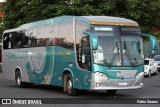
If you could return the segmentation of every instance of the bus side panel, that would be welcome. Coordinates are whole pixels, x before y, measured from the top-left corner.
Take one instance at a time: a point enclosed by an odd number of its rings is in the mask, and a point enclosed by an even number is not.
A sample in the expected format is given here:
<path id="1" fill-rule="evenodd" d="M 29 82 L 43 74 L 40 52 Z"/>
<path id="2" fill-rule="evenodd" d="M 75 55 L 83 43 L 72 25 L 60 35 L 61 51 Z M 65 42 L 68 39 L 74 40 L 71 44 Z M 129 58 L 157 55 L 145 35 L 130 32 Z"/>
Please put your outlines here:
<path id="1" fill-rule="evenodd" d="M 3 50 L 2 57 L 2 70 L 5 78 L 10 80 L 14 80 L 14 73 L 12 69 L 12 62 L 9 57 L 9 50 Z"/>
<path id="2" fill-rule="evenodd" d="M 81 76 L 81 72 L 78 71 L 76 66 L 75 59 L 74 51 L 69 49 L 64 48 L 59 46 L 56 46 L 55 60 L 54 65 L 53 74 L 52 79 L 50 84 L 53 85 L 59 86 L 63 86 L 63 71 L 64 73 L 65 69 L 69 69 L 74 79 L 76 78 L 80 81 L 74 81 L 74 84 L 75 88 L 79 88 L 80 90 L 81 86 L 80 80 Z"/>
<path id="3" fill-rule="evenodd" d="M 54 53 L 55 47 L 49 46 L 47 47 L 30 48 L 30 52 L 28 64 L 27 62 L 26 66 L 27 72 L 29 76 L 30 82 L 34 83 L 43 84 L 50 84 L 50 83 L 52 76 L 54 64 Z"/>
<path id="4" fill-rule="evenodd" d="M 62 86 L 63 88 L 63 71 L 64 73 L 65 69 L 69 69 L 69 72 L 71 72 L 73 78 L 73 82 L 74 88 L 80 89 L 84 88 L 82 89 L 90 89 L 90 82 L 91 76 L 91 72 L 83 69 L 78 68 L 76 62 L 76 57 L 73 50 L 71 50 L 58 46 L 56 46 L 54 58 L 54 62 L 53 73 L 51 81 L 51 83 L 49 84 L 57 86 Z"/>
<path id="5" fill-rule="evenodd" d="M 9 50 L 4 50 L 3 53 L 3 69 L 5 77 L 6 78 L 11 80 L 15 80 L 15 72 L 17 68 L 19 69 L 22 74 L 22 81 L 29 82 L 28 74 L 27 74 L 25 66 L 28 61 L 28 50 L 26 49 L 7 49 Z"/>

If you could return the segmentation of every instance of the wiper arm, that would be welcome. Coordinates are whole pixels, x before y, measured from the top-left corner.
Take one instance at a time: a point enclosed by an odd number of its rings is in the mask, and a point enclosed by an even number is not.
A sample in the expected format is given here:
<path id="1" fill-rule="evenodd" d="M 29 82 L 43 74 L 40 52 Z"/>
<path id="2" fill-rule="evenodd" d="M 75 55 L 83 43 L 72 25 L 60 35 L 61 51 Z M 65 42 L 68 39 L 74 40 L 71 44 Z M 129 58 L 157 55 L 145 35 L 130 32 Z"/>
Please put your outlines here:
<path id="1" fill-rule="evenodd" d="M 110 63 L 107 63 L 108 67 L 111 67 L 113 64 L 115 60 L 115 59 L 117 56 L 117 54 L 119 58 L 119 49 L 117 41 L 116 42 L 116 49 L 115 47 L 114 53 L 111 59 Z"/>
<path id="2" fill-rule="evenodd" d="M 124 52 L 127 57 L 129 60 L 130 64 L 134 67 L 135 67 L 135 63 L 132 62 L 132 58 L 128 48 L 126 45 L 125 40 L 124 41 L 124 46 L 125 52 Z"/>
<path id="3" fill-rule="evenodd" d="M 134 58 L 135 63 L 138 64 L 138 62 L 136 58 Z"/>
<path id="4" fill-rule="evenodd" d="M 107 67 L 111 67 L 113 64 L 117 55 L 117 53 L 114 53 L 112 57 L 110 62 L 106 64 L 109 66 Z"/>

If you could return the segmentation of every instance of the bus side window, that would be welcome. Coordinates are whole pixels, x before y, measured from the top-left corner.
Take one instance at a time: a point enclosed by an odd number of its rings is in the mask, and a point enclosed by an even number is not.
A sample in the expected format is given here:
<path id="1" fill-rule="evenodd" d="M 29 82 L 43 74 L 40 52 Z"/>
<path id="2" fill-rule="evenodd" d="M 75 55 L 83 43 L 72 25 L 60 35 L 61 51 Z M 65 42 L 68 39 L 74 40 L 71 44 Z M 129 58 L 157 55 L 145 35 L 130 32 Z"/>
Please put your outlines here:
<path id="1" fill-rule="evenodd" d="M 73 43 L 73 38 L 72 34 L 73 26 L 73 22 L 65 22 L 67 23 L 59 24 L 59 31 L 58 36 L 59 40 L 58 41 L 58 45 L 67 49 L 74 50 Z"/>
<path id="2" fill-rule="evenodd" d="M 44 39 L 44 29 L 46 28 L 42 27 L 38 27 L 34 28 L 34 29 L 29 32 L 31 32 L 30 35 L 30 44 L 29 42 L 30 46 L 31 47 L 40 47 L 45 46 L 44 41 L 45 37 Z"/>
<path id="3" fill-rule="evenodd" d="M 8 49 L 8 46 L 10 41 L 9 37 L 9 33 L 5 33 L 3 39 L 3 49 Z"/>
<path id="4" fill-rule="evenodd" d="M 12 32 L 11 31 L 7 37 L 7 46 L 6 44 L 7 48 L 5 49 L 13 49 L 14 45 L 14 39 L 13 41 L 14 37 L 14 33 Z"/>
<path id="5" fill-rule="evenodd" d="M 22 31 L 21 35 L 22 37 L 22 43 L 21 48 L 28 48 L 29 46 L 28 47 L 29 43 L 28 45 L 29 38 L 27 32 L 28 31 Z"/>
<path id="6" fill-rule="evenodd" d="M 4 49 L 10 49 L 11 47 L 11 36 L 10 38 L 11 33 L 6 33 L 4 34 L 3 43 L 4 43 L 3 46 Z"/>
<path id="7" fill-rule="evenodd" d="M 55 24 L 53 25 L 45 26 L 44 30 L 45 28 L 44 35 L 45 35 L 44 38 L 45 36 L 44 46 L 53 46 L 58 45 L 59 41 L 58 34 L 59 28 L 59 24 Z"/>

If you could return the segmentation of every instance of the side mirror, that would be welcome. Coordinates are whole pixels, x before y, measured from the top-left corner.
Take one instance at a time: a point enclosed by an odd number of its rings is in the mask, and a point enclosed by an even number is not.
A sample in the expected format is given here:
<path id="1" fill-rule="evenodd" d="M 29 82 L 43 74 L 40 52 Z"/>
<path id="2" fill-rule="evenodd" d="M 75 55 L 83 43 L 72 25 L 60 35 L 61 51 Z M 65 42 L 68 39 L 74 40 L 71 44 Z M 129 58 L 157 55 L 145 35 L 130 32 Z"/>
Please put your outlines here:
<path id="1" fill-rule="evenodd" d="M 150 63 L 150 66 L 152 66 L 152 63 Z"/>
<path id="2" fill-rule="evenodd" d="M 83 33 L 91 38 L 92 45 L 92 49 L 95 50 L 99 49 L 98 48 L 98 40 L 97 35 L 94 34 L 86 31 L 84 32 Z"/>

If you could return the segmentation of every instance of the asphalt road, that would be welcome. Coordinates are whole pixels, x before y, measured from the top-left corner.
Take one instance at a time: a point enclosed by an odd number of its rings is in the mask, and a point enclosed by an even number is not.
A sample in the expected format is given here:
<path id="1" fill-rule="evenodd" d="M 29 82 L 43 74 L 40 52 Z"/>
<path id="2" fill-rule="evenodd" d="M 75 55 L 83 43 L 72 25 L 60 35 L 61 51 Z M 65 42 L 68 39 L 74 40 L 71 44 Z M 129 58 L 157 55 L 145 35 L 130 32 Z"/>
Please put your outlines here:
<path id="1" fill-rule="evenodd" d="M 8 80 L 4 79 L 2 74 L 0 74 L 0 98 L 60 98 L 63 100 L 67 99 L 68 98 L 72 98 L 73 102 L 74 100 L 74 98 L 79 98 L 79 100 L 84 100 L 84 98 L 90 98 L 91 103 L 90 104 L 93 102 L 94 103 L 100 104 L 101 102 L 103 106 L 103 103 L 107 100 L 103 100 L 100 102 L 98 102 L 98 98 L 100 98 L 99 100 L 103 99 L 103 98 L 108 100 L 111 101 L 112 101 L 112 99 L 116 98 L 124 100 L 126 97 L 126 99 L 133 98 L 160 98 L 160 74 L 158 75 L 154 75 L 149 78 L 146 78 L 145 76 L 144 82 L 144 86 L 142 89 L 134 90 L 120 90 L 114 95 L 108 95 L 103 91 L 82 91 L 79 96 L 73 97 L 74 96 L 69 96 L 65 93 L 63 93 L 63 89 L 59 87 L 50 86 L 42 85 L 30 85 L 26 87 L 28 88 L 18 88 L 16 85 L 15 81 Z M 67 106 L 72 107 L 73 105 L 68 104 Z M 7 107 L 4 105 L 0 105 L 0 107 Z M 92 107 L 96 106 L 94 105 L 92 105 Z M 57 105 L 58 107 L 61 105 Z M 81 107 L 80 105 L 77 107 Z M 48 104 L 46 107 L 49 106 Z M 112 105 L 109 106 L 112 107 Z M 116 105 L 117 107 L 119 106 L 117 105 Z M 133 105 L 132 105 L 133 107 L 135 106 Z M 160 105 L 156 106 L 158 107 Z M 154 106 L 156 105 L 155 103 Z M 146 103 L 145 106 L 146 107 Z M 17 105 L 16 107 L 18 107 Z M 124 105 L 123 107 L 125 107 Z"/>

